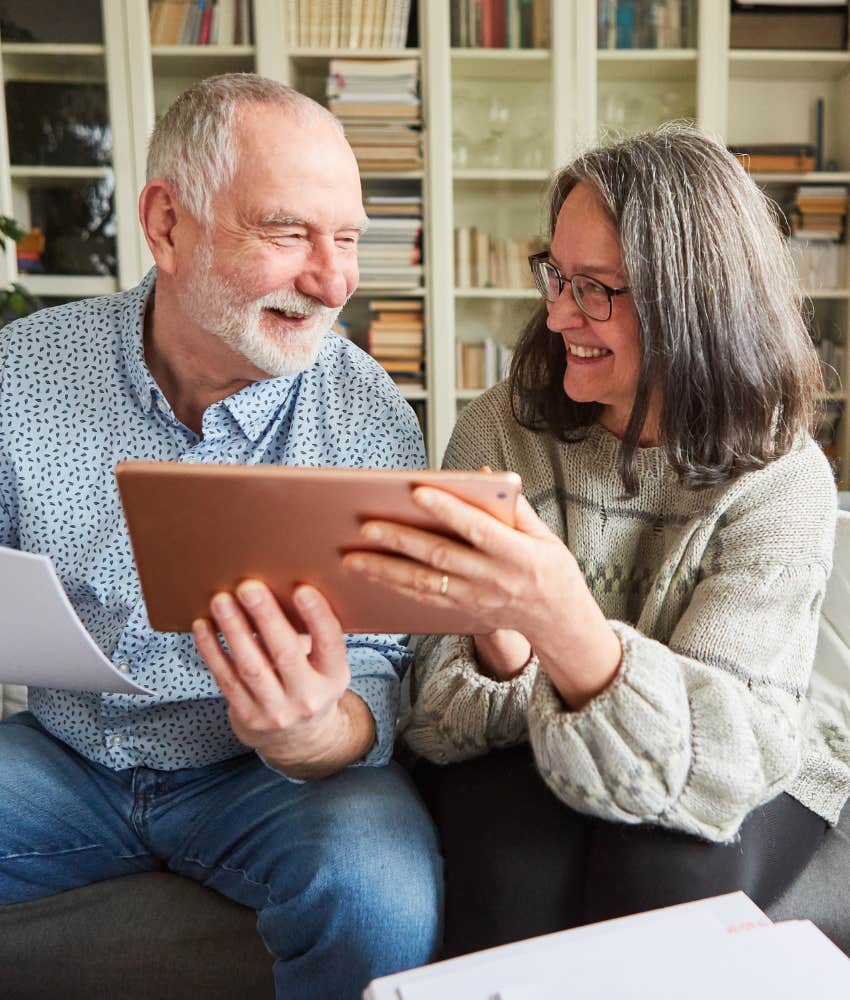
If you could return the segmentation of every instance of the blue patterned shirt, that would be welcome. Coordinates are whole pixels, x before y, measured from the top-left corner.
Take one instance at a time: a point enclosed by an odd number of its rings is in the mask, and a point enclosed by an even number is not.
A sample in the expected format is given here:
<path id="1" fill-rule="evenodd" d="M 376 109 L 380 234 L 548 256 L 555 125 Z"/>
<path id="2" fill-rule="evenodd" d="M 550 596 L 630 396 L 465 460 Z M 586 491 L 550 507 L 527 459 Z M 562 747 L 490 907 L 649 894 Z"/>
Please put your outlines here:
<path id="1" fill-rule="evenodd" d="M 44 310 L 5 327 L 0 334 L 0 544 L 50 556 L 80 619 L 106 655 L 138 683 L 158 693 L 152 697 L 33 688 L 29 696 L 30 709 L 48 730 L 90 759 L 116 770 L 139 765 L 165 770 L 201 766 L 247 752 L 231 731 L 225 704 L 190 635 L 154 632 L 148 623 L 112 470 L 120 460 L 139 459 L 191 462 L 372 467 L 423 467 L 424 451 L 416 416 L 378 365 L 353 344 L 333 334 L 325 336 L 317 362 L 301 375 L 257 381 L 204 411 L 202 439 L 178 420 L 149 372 L 143 352 L 143 323 L 147 299 L 155 285 L 155 269 L 134 290 Z M 393 745 L 399 682 L 408 658 L 399 636 L 347 636 L 352 690 L 364 700 L 376 721 L 377 741 L 364 763 L 386 763 Z"/>

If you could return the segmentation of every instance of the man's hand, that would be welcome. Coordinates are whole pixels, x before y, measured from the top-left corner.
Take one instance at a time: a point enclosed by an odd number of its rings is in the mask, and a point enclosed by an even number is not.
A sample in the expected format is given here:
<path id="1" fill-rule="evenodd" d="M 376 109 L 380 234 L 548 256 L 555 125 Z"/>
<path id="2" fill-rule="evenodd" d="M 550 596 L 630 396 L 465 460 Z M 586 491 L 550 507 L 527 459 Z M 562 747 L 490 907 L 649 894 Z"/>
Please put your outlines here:
<path id="1" fill-rule="evenodd" d="M 320 778 L 333 773 L 365 755 L 374 743 L 375 729 L 371 713 L 361 699 L 348 690 L 350 674 L 345 643 L 340 623 L 319 591 L 303 584 L 292 597 L 310 635 L 297 634 L 268 588 L 259 581 L 249 580 L 236 587 L 236 596 L 225 592 L 215 595 L 210 606 L 213 621 L 226 642 L 231 654 L 226 654 L 209 620 L 199 618 L 193 625 L 193 634 L 198 648 L 228 703 L 230 723 L 238 740 L 257 751 L 269 765 L 294 778 Z"/>

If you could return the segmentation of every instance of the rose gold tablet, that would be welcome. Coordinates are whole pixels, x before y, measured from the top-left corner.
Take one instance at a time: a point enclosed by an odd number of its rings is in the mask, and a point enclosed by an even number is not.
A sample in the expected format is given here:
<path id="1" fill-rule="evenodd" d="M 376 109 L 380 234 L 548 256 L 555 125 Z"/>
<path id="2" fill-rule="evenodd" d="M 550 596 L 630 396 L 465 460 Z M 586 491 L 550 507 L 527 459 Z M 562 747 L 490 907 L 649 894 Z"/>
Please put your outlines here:
<path id="1" fill-rule="evenodd" d="M 304 629 L 290 596 L 298 583 L 311 583 L 326 595 L 347 633 L 466 633 L 473 625 L 454 609 L 425 606 L 342 570 L 341 555 L 353 549 L 380 548 L 360 540 L 359 526 L 370 517 L 427 527 L 435 524 L 427 513 L 413 504 L 410 493 L 415 485 L 434 484 L 484 509 L 503 522 L 512 525 L 521 482 L 515 473 L 499 473 L 215 465 L 166 462 L 119 462 L 116 477 L 151 626 L 161 631 L 188 632 L 195 617 L 208 617 L 210 597 L 250 577 L 265 581 L 277 596 L 295 628 Z"/>

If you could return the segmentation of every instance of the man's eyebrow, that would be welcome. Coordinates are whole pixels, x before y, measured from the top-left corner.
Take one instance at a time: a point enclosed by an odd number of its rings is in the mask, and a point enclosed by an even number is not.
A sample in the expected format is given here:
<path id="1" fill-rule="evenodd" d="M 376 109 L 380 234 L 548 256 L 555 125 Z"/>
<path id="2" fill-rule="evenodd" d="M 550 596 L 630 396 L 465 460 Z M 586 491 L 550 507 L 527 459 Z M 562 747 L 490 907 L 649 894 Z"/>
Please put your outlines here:
<path id="1" fill-rule="evenodd" d="M 269 228 L 285 226 L 290 226 L 308 229 L 321 229 L 320 223 L 316 220 L 283 212 L 276 211 L 262 215 L 259 220 L 259 225 L 264 228 Z M 368 226 L 368 219 L 362 219 L 357 221 L 352 221 L 336 227 L 336 231 L 345 231 L 352 230 L 362 234 Z"/>

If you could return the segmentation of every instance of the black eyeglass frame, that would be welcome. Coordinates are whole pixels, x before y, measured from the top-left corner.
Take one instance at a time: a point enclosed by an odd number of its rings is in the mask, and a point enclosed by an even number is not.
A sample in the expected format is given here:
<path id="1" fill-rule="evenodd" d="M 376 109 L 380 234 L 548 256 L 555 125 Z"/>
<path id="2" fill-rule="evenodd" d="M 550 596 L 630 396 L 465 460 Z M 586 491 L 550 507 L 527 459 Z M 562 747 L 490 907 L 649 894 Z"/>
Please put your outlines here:
<path id="1" fill-rule="evenodd" d="M 597 322 L 607 322 L 611 318 L 613 307 L 613 297 L 631 291 L 630 286 L 614 288 L 588 275 L 578 273 L 568 278 L 551 261 L 549 251 L 543 251 L 529 256 L 528 260 L 537 291 L 541 294 L 545 301 L 553 303 L 558 299 L 563 292 L 565 285 L 569 282 L 574 300 L 579 309 L 591 319 Z M 583 278 L 603 289 L 607 295 L 608 307 L 608 315 L 602 318 L 593 315 L 582 305 L 581 295 L 577 294 L 574 282 L 577 278 Z M 537 281 L 538 268 L 540 264 L 545 264 L 558 282 L 558 294 L 553 298 L 544 293 Z"/>

